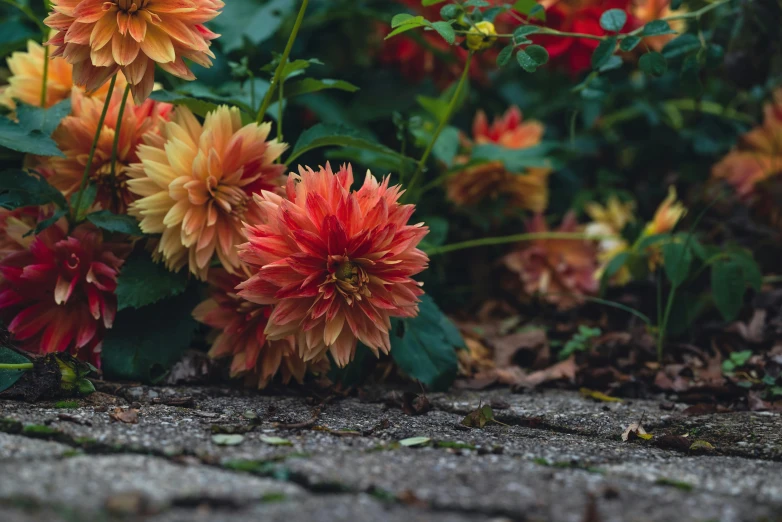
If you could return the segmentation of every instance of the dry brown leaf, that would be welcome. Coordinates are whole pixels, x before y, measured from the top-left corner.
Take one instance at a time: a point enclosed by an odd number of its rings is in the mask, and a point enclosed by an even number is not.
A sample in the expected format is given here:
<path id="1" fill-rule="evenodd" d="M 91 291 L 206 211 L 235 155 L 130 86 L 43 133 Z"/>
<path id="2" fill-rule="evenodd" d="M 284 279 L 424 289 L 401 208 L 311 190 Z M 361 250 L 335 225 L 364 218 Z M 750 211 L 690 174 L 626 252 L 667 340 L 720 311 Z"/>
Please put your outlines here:
<path id="1" fill-rule="evenodd" d="M 121 409 L 123 408 L 115 408 L 114 412 L 110 413 L 109 416 L 112 421 L 125 423 L 128 424 L 136 424 L 139 422 L 138 409 L 133 408 L 126 410 Z"/>
<path id="2" fill-rule="evenodd" d="M 645 431 L 643 427 L 640 422 L 634 422 L 628 426 L 622 435 L 622 441 L 626 442 L 631 441 L 637 439 L 650 440 L 653 436 Z"/>
<path id="3" fill-rule="evenodd" d="M 489 340 L 490 344 L 494 349 L 494 361 L 497 367 L 502 368 L 514 365 L 513 360 L 517 352 L 524 350 L 539 352 L 548 349 L 548 340 L 545 330 L 538 328 L 531 328 L 524 331 L 496 338 Z"/>
<path id="4" fill-rule="evenodd" d="M 737 333 L 746 341 L 752 343 L 760 343 L 764 342 L 765 338 L 767 311 L 764 309 L 756 309 L 753 314 L 752 318 L 746 322 L 735 322 L 727 327 L 725 331 Z"/>
<path id="5" fill-rule="evenodd" d="M 574 382 L 577 369 L 575 362 L 575 358 L 572 356 L 567 359 L 551 366 L 543 370 L 537 371 L 523 377 L 519 381 L 516 385 L 518 387 L 533 388 L 545 382 L 554 381 L 564 379 Z"/>

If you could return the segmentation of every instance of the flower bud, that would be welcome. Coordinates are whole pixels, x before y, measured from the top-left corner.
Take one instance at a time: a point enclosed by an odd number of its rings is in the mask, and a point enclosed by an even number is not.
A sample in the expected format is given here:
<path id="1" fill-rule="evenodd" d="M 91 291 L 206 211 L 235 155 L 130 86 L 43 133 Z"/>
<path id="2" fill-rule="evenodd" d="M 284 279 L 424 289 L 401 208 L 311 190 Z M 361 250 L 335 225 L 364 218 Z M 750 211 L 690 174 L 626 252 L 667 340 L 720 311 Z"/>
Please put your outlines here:
<path id="1" fill-rule="evenodd" d="M 472 31 L 466 36 L 466 44 L 468 49 L 475 52 L 483 51 L 493 46 L 497 39 L 497 33 L 493 23 L 486 21 L 482 21 L 477 23 L 476 23 Z"/>

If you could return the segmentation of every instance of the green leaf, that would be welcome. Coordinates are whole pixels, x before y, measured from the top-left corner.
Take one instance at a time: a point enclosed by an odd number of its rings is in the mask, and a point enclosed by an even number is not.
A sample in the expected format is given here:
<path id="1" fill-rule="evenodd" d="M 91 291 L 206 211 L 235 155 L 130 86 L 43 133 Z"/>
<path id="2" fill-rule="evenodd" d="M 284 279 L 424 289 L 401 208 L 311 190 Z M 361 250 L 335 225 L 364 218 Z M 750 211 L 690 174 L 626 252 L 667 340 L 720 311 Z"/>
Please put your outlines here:
<path id="1" fill-rule="evenodd" d="M 261 5 L 256 2 L 244 1 L 226 2 L 221 14 L 212 23 L 214 31 L 223 35 L 216 41 L 226 53 L 237 50 L 244 46 L 245 40 L 257 46 L 274 35 L 283 23 L 286 17 L 296 10 L 299 4 L 290 0 L 270 0 Z"/>
<path id="2" fill-rule="evenodd" d="M 443 162 L 449 167 L 451 166 L 459 148 L 459 138 L 460 134 L 458 129 L 452 126 L 446 126 L 441 133 L 433 147 L 432 153 L 436 159 Z"/>
<path id="3" fill-rule="evenodd" d="M 610 37 L 601 41 L 593 53 L 591 59 L 592 68 L 596 70 L 603 66 L 608 61 L 615 51 L 617 39 L 616 37 Z"/>
<path id="4" fill-rule="evenodd" d="M 86 214 L 94 203 L 98 192 L 98 186 L 94 184 L 88 184 L 83 191 L 80 191 L 75 192 L 71 197 L 71 201 L 74 206 L 73 210 L 77 221 L 81 221 L 86 218 Z M 79 204 L 78 208 L 75 207 L 77 200 Z M 81 199 L 79 197 L 80 192 L 82 193 Z"/>
<path id="5" fill-rule="evenodd" d="M 431 440 L 429 437 L 420 436 L 416 437 L 413 437 L 400 440 L 399 443 L 401 446 L 410 447 L 419 446 L 428 444 Z"/>
<path id="6" fill-rule="evenodd" d="M 683 64 L 680 77 L 681 81 L 681 86 L 685 93 L 692 97 L 699 97 L 703 90 L 703 85 L 700 76 L 700 63 L 697 55 L 692 55 L 686 57 Z"/>
<path id="7" fill-rule="evenodd" d="M 610 9 L 604 12 L 603 12 L 600 18 L 600 25 L 604 30 L 612 32 L 619 32 L 625 25 L 627 21 L 627 14 L 622 9 Z"/>
<path id="8" fill-rule="evenodd" d="M 599 72 L 604 72 L 617 69 L 621 67 L 623 63 L 622 58 L 616 55 L 612 55 L 608 60 L 608 61 L 599 68 Z"/>
<path id="9" fill-rule="evenodd" d="M 434 390 L 447 389 L 455 379 L 458 364 L 455 350 L 464 347 L 464 342 L 458 330 L 442 312 L 428 295 L 422 295 L 419 307 L 419 315 L 414 318 L 402 320 L 396 319 L 392 320 L 391 355 L 398 366 L 408 375 Z"/>
<path id="10" fill-rule="evenodd" d="M 21 207 L 30 206 L 38 206 L 53 203 L 62 208 L 68 208 L 67 201 L 60 191 L 53 187 L 42 177 L 36 174 L 30 174 L 21 170 L 5 170 L 0 173 L 0 207 L 11 210 Z"/>
<path id="11" fill-rule="evenodd" d="M 545 9 L 534 0 L 517 0 L 513 5 L 513 9 L 520 13 L 529 17 L 535 17 L 542 21 L 546 21 Z"/>
<path id="12" fill-rule="evenodd" d="M 30 359 L 23 356 L 15 351 L 5 347 L 0 346 L 0 363 L 5 364 L 22 364 L 31 363 Z M 0 393 L 14 385 L 22 376 L 26 370 L 0 370 Z"/>
<path id="13" fill-rule="evenodd" d="M 447 237 L 449 226 L 448 220 L 442 217 L 436 216 L 426 216 L 421 218 L 416 218 L 415 221 L 423 221 L 429 228 L 429 232 L 421 242 L 419 247 L 425 250 L 443 245 Z"/>
<path id="14" fill-rule="evenodd" d="M 521 25 L 513 32 L 513 36 L 517 41 L 521 40 L 525 40 L 527 36 L 531 34 L 538 33 L 541 28 L 535 25 Z"/>
<path id="15" fill-rule="evenodd" d="M 442 7 L 440 11 L 440 15 L 443 20 L 452 20 L 456 19 L 460 15 L 463 10 L 461 6 L 457 4 L 449 4 Z"/>
<path id="16" fill-rule="evenodd" d="M 760 292 L 763 282 L 763 275 L 760 267 L 753 257 L 751 252 L 743 250 L 739 250 L 731 252 L 731 258 L 733 261 L 741 266 L 744 278 L 747 284 L 756 291 Z"/>
<path id="17" fill-rule="evenodd" d="M 62 218 L 68 215 L 69 211 L 66 209 L 58 209 L 49 217 L 37 223 L 34 229 L 26 233 L 24 237 L 31 235 L 37 235 L 48 228 L 53 225 Z"/>
<path id="18" fill-rule="evenodd" d="M 666 275 L 674 287 L 678 287 L 687 279 L 693 259 L 693 253 L 687 244 L 683 241 L 671 241 L 662 245 L 662 250 L 664 263 L 664 267 Z"/>
<path id="19" fill-rule="evenodd" d="M 162 263 L 155 263 L 147 253 L 142 251 L 131 256 L 124 264 L 118 278 L 116 292 L 119 311 L 129 308 L 141 308 L 180 294 L 184 292 L 187 286 L 188 278 L 187 273 L 184 269 L 177 273 L 167 270 Z"/>
<path id="20" fill-rule="evenodd" d="M 667 43 L 662 50 L 663 56 L 667 59 L 671 59 L 676 58 L 697 50 L 701 48 L 701 43 L 697 36 L 689 33 L 680 36 Z"/>
<path id="21" fill-rule="evenodd" d="M 224 446 L 233 446 L 241 444 L 244 440 L 244 435 L 240 434 L 215 434 L 211 438 L 212 442 L 217 445 Z"/>
<path id="22" fill-rule="evenodd" d="M 429 6 L 438 4 L 443 2 L 447 0 L 422 0 L 422 5 L 425 6 Z"/>
<path id="23" fill-rule="evenodd" d="M 525 50 L 521 50 L 517 52 L 516 57 L 519 64 L 524 70 L 530 73 L 534 73 L 537 69 L 538 65 L 535 59 L 528 54 Z"/>
<path id="24" fill-rule="evenodd" d="M 670 4 L 670 8 L 673 10 L 677 10 L 678 9 L 682 6 L 683 0 L 671 0 Z"/>
<path id="25" fill-rule="evenodd" d="M 400 26 L 406 23 L 414 23 L 423 18 L 424 17 L 417 17 L 411 14 L 407 13 L 400 13 L 393 16 L 390 24 L 391 28 L 395 28 Z"/>
<path id="26" fill-rule="evenodd" d="M 643 72 L 652 76 L 662 76 L 667 70 L 667 62 L 665 58 L 662 54 L 655 52 L 650 52 L 641 56 L 639 63 L 639 67 Z"/>
<path id="27" fill-rule="evenodd" d="M 39 130 L 29 130 L 22 126 L 5 117 L 0 117 L 0 148 L 6 148 L 14 151 L 42 156 L 63 156 L 56 144 L 48 135 Z"/>
<path id="28" fill-rule="evenodd" d="M 399 25 L 394 28 L 385 38 L 386 40 L 404 32 L 424 26 L 431 26 L 430 22 L 423 18 L 423 16 L 414 16 L 416 17 L 407 18 Z"/>
<path id="29" fill-rule="evenodd" d="M 453 28 L 450 23 L 443 21 L 433 22 L 431 25 L 449 45 L 453 45 L 455 41 L 455 32 Z"/>
<path id="30" fill-rule="evenodd" d="M 355 92 L 360 89 L 353 84 L 344 80 L 328 79 L 302 78 L 304 79 L 289 82 L 284 84 L 284 97 L 287 99 L 297 96 L 316 92 L 329 89 L 333 89 L 348 92 Z M 277 102 L 280 98 L 277 94 L 272 100 Z"/>
<path id="31" fill-rule="evenodd" d="M 367 137 L 367 134 L 342 124 L 317 124 L 301 134 L 291 154 L 285 162 L 290 165 L 296 158 L 307 152 L 318 148 L 331 146 L 352 147 L 382 153 L 387 156 L 396 158 L 399 162 L 415 162 L 415 161 Z"/>
<path id="32" fill-rule="evenodd" d="M 259 438 L 261 442 L 263 442 L 271 445 L 284 446 L 292 446 L 292 442 L 287 439 L 281 438 L 281 437 L 265 435 L 261 435 Z"/>
<path id="33" fill-rule="evenodd" d="M 219 107 L 219 104 L 202 100 L 191 96 L 174 92 L 163 90 L 154 91 L 149 97 L 155 101 L 184 106 L 191 110 L 195 114 L 201 117 L 205 117 L 207 113 L 214 111 Z"/>
<path id="34" fill-rule="evenodd" d="M 39 131 L 47 136 L 51 136 L 62 120 L 71 113 L 71 99 L 69 98 L 46 109 L 26 104 L 21 102 L 17 102 L 16 113 L 19 125 L 28 131 Z"/>
<path id="35" fill-rule="evenodd" d="M 742 265 L 733 259 L 719 260 L 712 265 L 711 272 L 711 288 L 715 304 L 725 321 L 732 321 L 736 319 L 743 305 L 743 299 L 746 289 L 746 285 Z"/>
<path id="36" fill-rule="evenodd" d="M 131 216 L 114 214 L 106 210 L 102 210 L 87 215 L 86 219 L 98 227 L 106 231 L 126 234 L 136 236 L 144 236 L 143 232 L 139 228 L 137 220 Z"/>
<path id="37" fill-rule="evenodd" d="M 670 34 L 675 34 L 677 31 L 672 30 L 670 26 L 667 21 L 661 20 L 655 20 L 646 24 L 643 29 L 641 33 L 642 36 L 652 36 Z"/>
<path id="38" fill-rule="evenodd" d="M 520 173 L 524 171 L 528 168 L 552 168 L 556 165 L 549 156 L 556 146 L 555 144 L 548 142 L 544 142 L 535 146 L 523 149 L 512 149 L 493 144 L 483 144 L 475 146 L 472 151 L 471 159 L 476 162 L 483 162 L 501 160 L 508 171 Z"/>
<path id="39" fill-rule="evenodd" d="M 497 65 L 500 67 L 504 67 L 509 62 L 512 57 L 514 50 L 514 45 L 508 45 L 501 50 L 498 54 L 497 59 Z"/>
<path id="40" fill-rule="evenodd" d="M 619 42 L 619 48 L 624 52 L 629 52 L 633 50 L 642 40 L 640 37 L 631 35 L 624 38 Z"/>
<path id="41" fill-rule="evenodd" d="M 604 270 L 603 275 L 603 279 L 609 279 L 615 275 L 625 264 L 628 260 L 630 256 L 630 252 L 621 252 L 615 256 L 609 261 Z"/>
<path id="42" fill-rule="evenodd" d="M 197 324 L 190 314 L 199 300 L 199 293 L 195 285 L 187 292 L 167 300 L 137 309 L 126 309 L 117 314 L 113 328 L 108 331 L 103 343 L 102 360 L 104 373 L 108 379 L 137 380 L 145 382 L 158 382 L 164 377 L 171 366 L 178 361 L 186 349 L 190 346 Z"/>
<path id="43" fill-rule="evenodd" d="M 524 50 L 527 54 L 538 66 L 543 65 L 549 61 L 549 54 L 547 50 L 542 46 L 532 44 L 534 45 L 528 45 Z"/>

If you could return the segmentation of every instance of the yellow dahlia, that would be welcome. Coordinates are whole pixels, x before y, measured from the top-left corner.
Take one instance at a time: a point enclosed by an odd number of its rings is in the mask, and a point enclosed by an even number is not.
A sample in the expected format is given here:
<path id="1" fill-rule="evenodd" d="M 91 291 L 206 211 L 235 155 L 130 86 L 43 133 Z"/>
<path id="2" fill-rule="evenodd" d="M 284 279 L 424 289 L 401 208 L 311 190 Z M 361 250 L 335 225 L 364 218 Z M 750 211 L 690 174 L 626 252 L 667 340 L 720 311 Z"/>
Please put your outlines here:
<path id="1" fill-rule="evenodd" d="M 206 28 L 203 24 L 215 18 L 225 4 L 220 0 L 52 0 L 52 13 L 43 21 L 58 33 L 46 43 L 57 48 L 51 56 L 61 56 L 74 66 L 73 73 L 75 83 L 93 91 L 103 84 L 120 69 L 131 84 L 134 97 L 139 103 L 146 99 L 153 90 L 155 65 L 182 79 L 191 80 L 196 79 L 183 58 L 205 67 L 211 66 L 214 55 L 210 49 L 211 41 L 219 36 Z"/>
<path id="2" fill-rule="evenodd" d="M 95 202 L 101 208 L 124 214 L 135 197 L 127 188 L 127 171 L 130 164 L 138 162 L 137 148 L 146 134 L 159 134 L 161 125 L 169 119 L 173 105 L 147 100 L 138 106 L 129 99 L 123 115 L 113 178 L 111 174 L 111 157 L 122 93 L 115 90 L 106 116 L 90 172 L 90 182 L 96 185 L 98 190 Z M 64 119 L 52 136 L 65 156 L 44 158 L 41 170 L 51 184 L 68 197 L 79 189 L 92 142 L 96 133 L 104 102 L 95 98 L 89 98 L 75 90 L 73 97 L 72 114 Z"/>
<path id="3" fill-rule="evenodd" d="M 11 109 L 15 109 L 15 98 L 29 105 L 41 106 L 41 93 L 43 84 L 44 50 L 42 46 L 30 39 L 27 43 L 27 51 L 14 52 L 6 61 L 11 74 L 8 80 L 8 84 L 0 92 L 0 104 Z M 73 88 L 72 65 L 60 58 L 54 58 L 49 61 L 47 80 L 47 89 L 45 107 L 49 107 L 68 98 Z M 103 86 L 93 94 L 103 100 L 107 90 L 107 86 Z M 117 85 L 124 88 L 125 81 L 123 76 L 119 76 Z"/>
<path id="4" fill-rule="evenodd" d="M 669 186 L 668 195 L 658 208 L 652 221 L 648 223 L 643 233 L 649 235 L 662 234 L 672 231 L 680 219 L 685 215 L 687 211 L 683 204 L 677 200 L 676 188 L 673 186 Z"/>
<path id="5" fill-rule="evenodd" d="M 601 279 L 609 262 L 619 254 L 629 249 L 629 244 L 621 234 L 626 225 L 636 220 L 634 214 L 635 204 L 632 200 L 623 204 L 616 196 L 610 196 L 605 206 L 592 202 L 585 205 L 585 212 L 594 220 L 585 227 L 586 236 L 597 238 L 597 258 L 600 264 L 595 274 L 596 279 Z M 630 281 L 631 275 L 627 266 L 623 266 L 614 276 L 611 281 L 616 284 L 623 285 Z"/>
<path id="6" fill-rule="evenodd" d="M 242 125 L 239 109 L 223 106 L 208 114 L 202 126 L 188 109 L 179 107 L 172 121 L 165 124 L 159 135 L 146 134 L 137 152 L 139 161 L 127 170 L 129 191 L 140 197 L 130 206 L 129 213 L 139 218 L 141 229 L 146 233 L 163 234 L 157 248 L 170 270 L 178 270 L 187 264 L 191 273 L 206 281 L 210 262 L 216 253 L 223 267 L 232 274 L 241 266 L 236 247 L 246 241 L 241 223 L 259 212 L 257 205 L 248 205 L 253 194 L 281 189 L 285 165 L 273 163 L 288 146 L 276 140 L 267 141 L 271 123 Z"/>

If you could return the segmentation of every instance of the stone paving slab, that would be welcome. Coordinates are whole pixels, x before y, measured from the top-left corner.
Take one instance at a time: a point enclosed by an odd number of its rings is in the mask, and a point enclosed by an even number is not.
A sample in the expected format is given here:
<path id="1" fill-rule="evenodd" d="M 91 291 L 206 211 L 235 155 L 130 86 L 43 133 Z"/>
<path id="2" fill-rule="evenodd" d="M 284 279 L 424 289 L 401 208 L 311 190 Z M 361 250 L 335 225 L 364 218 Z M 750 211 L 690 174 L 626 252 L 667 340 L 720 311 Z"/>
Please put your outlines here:
<path id="1" fill-rule="evenodd" d="M 11 434 L 0 434 L 0 471 L 17 476 L 13 483 L 0 482 L 0 520 L 26 521 L 31 507 L 14 505 L 21 499 L 37 510 L 57 514 L 75 507 L 92 515 L 113 517 L 112 501 L 144 515 L 143 506 L 154 507 L 141 519 L 162 522 L 182 520 L 342 520 L 356 518 L 375 520 L 523 520 L 591 522 L 616 521 L 782 521 L 782 464 L 779 451 L 782 438 L 782 416 L 776 414 L 736 413 L 690 417 L 681 414 L 687 405 L 661 408 L 658 401 L 595 402 L 573 393 L 552 391 L 518 395 L 500 391 L 431 394 L 432 411 L 412 417 L 382 401 L 363 402 L 355 398 L 335 400 L 319 406 L 304 397 L 266 396 L 219 389 L 130 387 L 111 394 L 97 393 L 68 409 L 56 408 L 54 403 L 28 404 L 0 400 L 0 430 Z M 480 405 L 492 403 L 499 423 L 480 430 L 461 426 L 462 417 Z M 706 440 L 715 447 L 707 453 L 668 449 L 657 443 L 662 435 L 686 436 L 683 441 Z M 620 435 L 628 424 L 641 420 L 654 437 L 651 441 L 621 442 Z M 140 410 L 138 425 L 112 421 L 109 415 L 116 406 L 126 408 L 131 403 Z M 213 439 L 214 431 L 243 433 L 239 445 L 219 446 Z M 187 407 L 152 403 L 186 395 L 194 398 Z M 403 447 L 398 442 L 411 437 L 426 437 L 429 442 L 419 447 Z M 133 493 L 144 498 L 141 506 L 133 504 Z M 596 510 L 600 518 L 589 518 L 589 509 Z"/>

